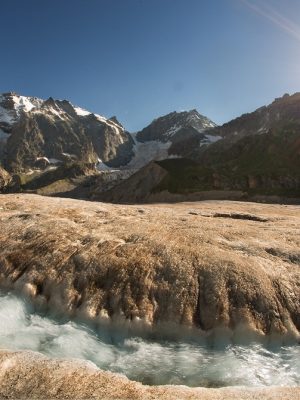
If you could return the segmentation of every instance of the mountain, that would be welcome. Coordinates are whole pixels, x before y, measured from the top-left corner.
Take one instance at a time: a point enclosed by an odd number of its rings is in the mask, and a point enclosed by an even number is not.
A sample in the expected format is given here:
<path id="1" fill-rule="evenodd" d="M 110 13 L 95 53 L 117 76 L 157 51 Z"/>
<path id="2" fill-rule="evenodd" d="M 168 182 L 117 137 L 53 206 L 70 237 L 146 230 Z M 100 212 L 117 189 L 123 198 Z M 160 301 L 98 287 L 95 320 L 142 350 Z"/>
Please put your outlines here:
<path id="1" fill-rule="evenodd" d="M 0 163 L 13 177 L 13 190 L 34 191 L 39 190 L 43 193 L 62 193 L 83 185 L 87 187 L 94 185 L 95 180 L 100 187 L 100 191 L 109 188 L 123 179 L 127 178 L 138 170 L 154 160 L 162 160 L 170 157 L 179 156 L 186 146 L 176 149 L 176 144 L 184 139 L 187 144 L 188 138 L 206 143 L 210 141 L 209 136 L 203 135 L 204 130 L 216 126 L 213 122 L 200 114 L 195 110 L 180 113 L 174 112 L 153 121 L 147 128 L 135 134 L 128 133 L 114 115 L 110 120 L 100 115 L 92 113 L 74 105 L 66 100 L 55 100 L 51 98 L 44 100 L 34 97 L 25 97 L 12 92 L 0 94 Z M 150 133 L 158 131 L 156 136 Z M 101 177 L 95 177 L 101 173 Z"/>
<path id="2" fill-rule="evenodd" d="M 158 161 L 168 158 L 178 157 L 183 156 L 186 146 L 176 146 L 184 140 L 186 144 L 191 140 L 197 140 L 197 142 L 208 143 L 219 139 L 208 135 L 204 135 L 204 131 L 216 126 L 216 124 L 204 116 L 200 114 L 195 110 L 180 112 L 173 112 L 153 120 L 147 127 L 142 130 L 132 134 L 133 140 L 135 141 L 134 150 L 134 156 L 125 169 L 138 170 L 154 160 Z"/>
<path id="3" fill-rule="evenodd" d="M 300 92 L 291 96 L 287 95 L 277 99 L 268 106 L 260 108 L 252 113 L 244 115 L 220 127 L 215 127 L 214 132 L 224 138 L 212 146 L 198 149 L 191 154 L 191 158 L 199 162 L 202 167 L 207 169 L 206 176 L 211 178 L 213 186 L 220 189 L 235 188 L 252 192 L 261 192 L 280 195 L 287 194 L 300 196 Z"/>
<path id="4" fill-rule="evenodd" d="M 211 135 L 208 133 L 212 128 L 216 127 L 216 124 L 208 118 L 198 113 L 194 108 L 193 110 L 180 112 L 173 112 L 152 121 L 152 123 L 140 131 L 136 133 L 136 138 L 139 142 L 146 143 L 157 141 L 164 143 L 169 155 L 182 155 L 182 148 L 175 145 L 183 141 L 187 142 L 192 139 L 196 138 L 199 143 L 211 143 L 222 138 L 217 135 Z"/>
<path id="5" fill-rule="evenodd" d="M 14 93 L 5 93 L 0 96 L 0 158 L 3 165 L 9 172 L 27 172 L 33 169 L 45 169 L 48 165 L 56 166 L 67 161 L 72 161 L 95 164 L 104 162 L 111 167 L 127 164 L 133 155 L 133 140 L 130 134 L 119 124 L 115 118 L 109 119 L 74 106 L 66 100 L 55 100 L 51 97 L 47 100 L 21 96 Z"/>
<path id="6" fill-rule="evenodd" d="M 299 123 L 300 119 L 300 93 L 296 93 L 292 95 L 286 94 L 281 97 L 275 99 L 270 105 L 261 107 L 253 112 L 245 114 L 221 126 L 215 127 L 213 133 L 218 135 L 224 138 L 229 139 L 233 142 L 240 140 L 242 137 L 267 133 L 272 129 L 276 127 L 281 127 L 285 126 L 289 123 L 294 122 Z"/>
<path id="7" fill-rule="evenodd" d="M 158 118 L 139 132 L 132 134 L 126 131 L 115 116 L 109 119 L 75 106 L 66 100 L 42 99 L 20 96 L 13 93 L 7 93 L 0 96 L 0 163 L 7 173 L 2 169 L 3 182 L 2 187 L 12 191 L 22 191 L 118 202 L 167 201 L 190 200 L 208 198 L 231 198 L 259 200 L 288 201 L 293 198 L 300 198 L 300 93 L 285 95 L 272 103 L 219 126 L 195 110 L 171 113 Z"/>
<path id="8" fill-rule="evenodd" d="M 208 146 L 196 137 L 191 147 L 187 146 L 189 139 L 183 140 L 178 145 L 182 148 L 186 147 L 184 157 L 157 161 L 157 168 L 150 165 L 139 171 L 127 181 L 126 187 L 131 187 L 133 182 L 142 182 L 148 175 L 152 177 L 154 168 L 156 172 L 155 178 L 148 182 L 148 190 L 143 189 L 143 195 L 134 196 L 132 192 L 126 194 L 121 184 L 109 190 L 104 196 L 104 200 L 121 202 L 149 201 L 192 200 L 206 198 L 227 198 L 280 201 L 290 201 L 294 198 L 300 199 L 300 92 L 291 96 L 287 95 L 277 99 L 268 106 L 262 107 L 253 112 L 242 116 L 219 127 L 215 127 L 202 133 L 218 139 Z"/>
<path id="9" fill-rule="evenodd" d="M 178 113 L 174 112 L 155 120 L 143 130 L 132 135 L 124 129 L 115 116 L 108 119 L 75 106 L 66 100 L 55 100 L 51 97 L 46 101 L 33 97 L 24 97 L 11 92 L 0 95 L 0 159 L 4 167 L 11 172 L 27 172 L 61 164 L 67 161 L 98 164 L 100 171 L 109 167 L 116 168 L 139 169 L 151 161 L 167 158 L 171 154 L 180 155 L 180 151 L 176 151 L 176 147 L 172 148 L 177 142 L 196 137 L 204 143 L 216 140 L 220 138 L 202 134 L 205 130 L 216 126 L 211 120 L 201 115 L 195 110 Z"/>

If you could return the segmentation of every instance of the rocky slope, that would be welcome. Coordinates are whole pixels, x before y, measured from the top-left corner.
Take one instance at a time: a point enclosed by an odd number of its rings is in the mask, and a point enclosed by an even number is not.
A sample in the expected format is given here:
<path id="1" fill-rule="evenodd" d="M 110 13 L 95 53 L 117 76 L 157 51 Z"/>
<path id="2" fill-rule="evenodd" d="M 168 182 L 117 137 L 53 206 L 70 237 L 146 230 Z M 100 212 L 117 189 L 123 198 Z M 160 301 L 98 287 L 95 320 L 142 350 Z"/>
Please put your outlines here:
<path id="1" fill-rule="evenodd" d="M 45 101 L 39 99 L 20 96 L 14 93 L 6 93 L 0 96 L 0 128 L 1 156 L 4 167 L 11 172 L 27 172 L 31 169 L 44 169 L 50 165 L 56 166 L 65 161 L 78 161 L 84 163 L 97 163 L 102 161 L 112 166 L 118 166 L 128 163 L 132 156 L 133 142 L 132 138 L 114 118 L 110 120 L 96 114 L 91 113 L 73 105 L 65 100 L 61 101 L 50 98 Z"/>
<path id="2" fill-rule="evenodd" d="M 102 181 L 107 181 L 107 175 L 110 174 L 110 186 L 117 184 L 121 180 L 125 179 L 150 162 L 167 158 L 173 154 L 180 155 L 186 148 L 190 149 L 190 141 L 196 140 L 202 143 L 211 143 L 219 137 L 205 136 L 202 132 L 206 129 L 213 127 L 214 123 L 194 110 L 187 112 L 173 113 L 155 120 L 144 130 L 135 134 L 129 134 L 115 117 L 108 119 L 75 106 L 65 100 L 61 101 L 50 98 L 45 101 L 37 98 L 21 96 L 12 92 L 0 95 L 0 162 L 13 176 L 13 184 L 10 191 L 35 191 L 41 193 L 81 193 L 81 197 L 86 194 L 85 186 L 90 186 L 96 182 L 95 192 L 106 190 L 106 184 L 102 185 Z M 85 163 L 90 170 L 93 165 L 94 177 L 85 179 L 85 174 L 78 180 L 70 180 L 68 173 L 62 178 L 62 171 L 69 171 L 70 164 L 78 164 L 80 169 Z M 54 169 L 58 169 L 59 180 L 54 184 L 52 177 Z M 188 146 L 176 145 L 184 139 Z M 105 176 L 99 177 L 100 173 L 105 172 Z"/>
<path id="3" fill-rule="evenodd" d="M 161 168 L 157 162 L 150 162 L 149 164 L 139 170 L 127 179 L 121 181 L 106 190 L 102 190 L 102 186 L 98 190 L 98 183 L 94 184 L 89 196 L 90 200 L 102 201 L 116 203 L 130 203 L 151 202 L 153 198 L 152 192 L 169 173 L 163 168 Z"/>
<path id="4" fill-rule="evenodd" d="M 171 202 L 210 200 L 237 200 L 275 203 L 300 204 L 300 179 L 298 171 L 294 169 L 295 165 L 288 169 L 289 161 L 283 171 L 275 173 L 275 168 L 270 173 L 267 162 L 265 169 L 261 169 L 259 173 L 253 172 L 250 166 L 246 164 L 247 170 L 237 169 L 230 170 L 227 165 L 221 167 L 211 166 L 189 159 L 184 158 L 180 159 L 169 159 L 150 163 L 123 182 L 118 182 L 106 191 L 97 190 L 97 187 L 92 187 L 88 199 L 107 202 L 131 204 L 136 203 Z"/>
<path id="5" fill-rule="evenodd" d="M 272 400 L 299 400 L 300 388 L 224 388 L 218 389 L 190 388 L 182 386 L 146 386 L 129 380 L 123 376 L 99 370 L 93 365 L 77 360 L 51 360 L 37 353 L 29 352 L 12 352 L 0 351 L 0 399 L 88 399 L 104 399 L 111 400 L 115 399 L 148 400 L 162 399 L 167 400 L 187 399 L 194 400 L 255 400 L 259 399 Z"/>
<path id="6" fill-rule="evenodd" d="M 155 120 L 147 127 L 135 134 L 128 134 L 114 116 L 109 120 L 76 107 L 66 101 L 42 100 L 9 94 L 2 95 L 0 109 L 0 162 L 13 176 L 12 192 L 21 191 L 68 196 L 115 202 L 197 200 L 208 198 L 262 200 L 280 202 L 300 202 L 300 93 L 291 96 L 286 95 L 267 106 L 242 116 L 219 127 L 195 110 L 169 114 Z M 71 168 L 77 171 L 75 176 L 69 174 Z M 88 171 L 80 176 L 78 171 Z"/>
<path id="7" fill-rule="evenodd" d="M 142 130 L 136 133 L 136 137 L 138 141 L 145 143 L 156 141 L 161 142 L 166 144 L 168 148 L 168 154 L 180 156 L 187 151 L 185 146 L 178 146 L 178 143 L 193 143 L 194 139 L 199 144 L 209 144 L 222 139 L 219 135 L 210 134 L 210 130 L 216 126 L 216 124 L 208 118 L 200 114 L 195 109 L 194 110 L 179 112 L 173 112 L 171 113 L 156 119 L 149 125 Z"/>
<path id="8" fill-rule="evenodd" d="M 136 196 L 138 201 L 147 201 L 177 199 L 185 200 L 208 198 L 232 198 L 256 199 L 260 198 L 271 201 L 300 201 L 300 93 L 291 96 L 287 95 L 274 101 L 271 105 L 261 108 L 250 114 L 244 115 L 220 127 L 213 128 L 208 131 L 210 136 L 216 138 L 221 138 L 208 146 L 196 136 L 178 142 L 174 144 L 185 158 L 162 160 L 157 163 L 165 172 L 160 180 L 148 186 L 148 192 L 144 192 L 144 197 Z M 131 202 L 133 197 L 132 193 L 126 193 L 121 184 L 102 197 L 111 201 L 117 201 L 121 198 L 126 202 Z M 127 181 L 130 188 L 134 181 L 140 181 L 148 174 L 145 169 Z"/>
<path id="9" fill-rule="evenodd" d="M 8 186 L 10 183 L 12 178 L 11 177 L 9 173 L 0 166 L 0 192 L 5 191 Z"/>
<path id="10" fill-rule="evenodd" d="M 1 195 L 0 200 L 1 217 L 0 224 L 0 286 L 23 291 L 40 310 L 54 310 L 57 315 L 79 316 L 95 323 L 122 327 L 142 334 L 158 332 L 162 335 L 208 337 L 213 341 L 220 336 L 234 342 L 254 338 L 261 340 L 276 339 L 282 341 L 299 340 L 300 322 L 300 296 L 299 211 L 296 206 L 262 205 L 225 202 L 142 206 L 121 206 L 66 199 L 49 198 L 31 195 Z"/>
<path id="11" fill-rule="evenodd" d="M 194 110 L 179 112 L 173 112 L 152 121 L 152 123 L 136 134 L 137 139 L 142 142 L 150 141 L 154 140 L 158 140 L 163 142 L 174 141 L 178 140 L 181 136 L 181 131 L 185 128 L 191 128 L 193 134 L 196 132 L 200 133 L 216 126 L 216 124 L 206 117 L 199 114 L 194 108 Z"/>
<path id="12" fill-rule="evenodd" d="M 223 190 L 241 190 L 250 194 L 268 194 L 272 195 L 296 197 L 300 199 L 300 93 L 291 96 L 286 95 L 276 100 L 267 107 L 263 107 L 250 114 L 247 114 L 220 127 L 215 127 L 214 132 L 225 138 L 211 146 L 194 150 L 190 156 L 199 163 L 202 170 L 199 181 L 203 180 L 199 186 Z"/>
<path id="13" fill-rule="evenodd" d="M 261 107 L 253 112 L 245 114 L 221 126 L 214 128 L 213 133 L 219 135 L 224 138 L 229 139 L 234 142 L 246 136 L 268 133 L 272 129 L 285 126 L 289 124 L 298 124 L 300 121 L 300 93 L 296 93 L 292 95 L 287 94 L 274 100 L 270 105 Z"/>
<path id="14" fill-rule="evenodd" d="M 205 143 L 211 140 L 201 132 L 217 125 L 194 110 L 179 113 L 175 112 L 155 120 L 142 131 L 134 135 L 130 135 L 118 121 L 115 117 L 108 119 L 75 106 L 65 100 L 61 101 L 50 98 L 45 101 L 37 98 L 21 96 L 12 92 L 0 95 L 0 160 L 9 172 L 27 172 L 33 169 L 44 169 L 50 166 L 56 166 L 67 161 L 98 164 L 99 169 L 107 170 L 111 167 L 118 168 L 126 165 L 126 169 L 131 168 L 136 169 L 142 167 L 150 161 L 168 157 L 168 150 L 170 146 L 184 139 L 196 136 Z"/>

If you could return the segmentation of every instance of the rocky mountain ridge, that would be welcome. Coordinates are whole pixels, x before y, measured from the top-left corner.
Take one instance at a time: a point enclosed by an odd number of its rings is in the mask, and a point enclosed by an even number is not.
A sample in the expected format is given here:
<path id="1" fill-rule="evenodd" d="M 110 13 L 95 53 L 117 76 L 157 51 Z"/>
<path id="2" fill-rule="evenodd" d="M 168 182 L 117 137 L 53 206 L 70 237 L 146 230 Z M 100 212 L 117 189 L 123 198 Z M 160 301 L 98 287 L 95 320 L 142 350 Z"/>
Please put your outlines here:
<path id="1" fill-rule="evenodd" d="M 169 142 L 173 144 L 183 139 L 187 139 L 196 135 L 202 143 L 219 140 L 222 137 L 215 136 L 215 138 L 208 136 L 203 133 L 217 126 L 215 123 L 208 118 L 202 115 L 195 109 L 189 111 L 173 112 L 153 120 L 152 123 L 136 134 L 136 138 L 141 142 L 146 142 L 156 140 L 158 140 L 164 143 Z"/>
<path id="2" fill-rule="evenodd" d="M 245 136 L 257 134 L 262 134 L 266 133 L 275 126 L 279 124 L 282 125 L 288 122 L 299 122 L 300 118 L 300 92 L 299 92 L 292 95 L 286 94 L 281 97 L 277 98 L 270 104 L 266 106 L 263 106 L 252 112 L 245 114 L 226 123 L 221 126 L 215 127 L 214 132 L 225 138 L 234 138 L 239 139 Z"/>
<path id="3" fill-rule="evenodd" d="M 131 136 L 119 122 L 115 116 L 110 119 L 75 106 L 66 100 L 55 100 L 51 97 L 45 101 L 34 97 L 24 97 L 12 92 L 0 95 L 0 160 L 5 168 L 10 172 L 27 172 L 31 169 L 41 169 L 49 165 L 56 166 L 60 163 L 70 160 L 86 163 L 95 163 L 100 171 L 108 167 L 121 168 L 129 164 L 128 168 L 140 168 L 153 159 L 162 159 L 168 157 L 168 148 L 184 134 L 191 136 L 199 135 L 204 130 L 215 125 L 214 123 L 194 110 L 187 112 L 173 113 L 153 121 L 146 129 Z M 155 136 L 147 135 L 148 131 L 157 131 Z M 201 135 L 202 139 L 207 140 L 205 136 Z M 159 132 L 156 127 L 160 126 Z"/>
<path id="4" fill-rule="evenodd" d="M 246 114 L 227 123 L 204 132 L 208 136 L 221 139 L 213 141 L 209 146 L 199 140 L 196 136 L 184 139 L 173 145 L 180 149 L 182 158 L 161 160 L 157 163 L 160 169 L 155 179 L 149 182 L 148 190 L 143 189 L 144 197 L 134 195 L 133 191 L 127 194 L 121 184 L 117 186 L 98 198 L 117 202 L 121 200 L 127 202 L 142 201 L 171 201 L 172 197 L 178 201 L 195 199 L 212 198 L 229 198 L 254 200 L 263 196 L 266 201 L 292 201 L 292 197 L 300 199 L 300 92 L 291 96 L 287 95 L 277 99 L 268 106 L 262 107 L 250 114 Z M 131 187 L 136 182 L 145 181 L 146 177 L 152 174 L 153 166 L 149 165 L 135 174 L 127 183 L 126 187 Z"/>
<path id="5" fill-rule="evenodd" d="M 65 161 L 71 160 L 86 163 L 93 163 L 97 164 L 103 161 L 112 166 L 126 164 L 132 156 L 133 141 L 129 133 L 120 125 L 114 119 L 110 120 L 77 107 L 65 100 L 61 101 L 50 98 L 44 101 L 40 99 L 23 97 L 10 92 L 0 96 L 0 124 L 1 160 L 4 167 L 10 172 L 27 172 L 31 169 L 41 169 L 46 166 L 59 164 Z"/>
<path id="6" fill-rule="evenodd" d="M 237 192 L 238 199 L 262 195 L 282 197 L 300 197 L 300 93 L 279 98 L 269 105 L 235 119 L 221 126 L 216 126 L 212 121 L 195 110 L 171 113 L 156 119 L 144 129 L 134 134 L 128 133 L 115 117 L 108 119 L 75 106 L 65 100 L 61 101 L 50 98 L 45 101 L 35 98 L 29 98 L 10 93 L 0 96 L 0 164 L 13 175 L 19 174 L 12 190 L 34 191 L 40 193 L 68 195 L 94 199 L 117 201 L 133 201 L 138 198 L 140 202 L 152 198 L 161 192 L 182 196 L 199 194 L 199 200 L 204 193 L 220 192 L 216 198 L 228 198 L 228 193 Z M 159 168 L 153 167 L 153 162 L 159 164 Z M 152 171 L 160 171 L 157 176 Z M 108 195 L 100 195 L 108 190 Z"/>

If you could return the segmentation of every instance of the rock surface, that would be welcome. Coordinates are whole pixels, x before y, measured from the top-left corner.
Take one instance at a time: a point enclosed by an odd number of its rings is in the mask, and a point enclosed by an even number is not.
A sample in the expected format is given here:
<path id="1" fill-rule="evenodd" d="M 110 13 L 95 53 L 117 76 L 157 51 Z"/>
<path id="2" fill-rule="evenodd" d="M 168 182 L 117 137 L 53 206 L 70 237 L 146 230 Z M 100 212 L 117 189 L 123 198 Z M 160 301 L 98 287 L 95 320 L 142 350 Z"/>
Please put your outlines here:
<path id="1" fill-rule="evenodd" d="M 104 399 L 110 400 L 114 399 L 147 400 L 163 399 L 168 400 L 186 399 L 195 400 L 263 400 L 296 400 L 300 398 L 300 388 L 280 388 L 276 387 L 270 388 L 224 388 L 218 389 L 190 388 L 182 386 L 145 386 L 139 383 L 131 381 L 121 375 L 99 370 L 93 364 L 76 360 L 50 360 L 38 353 L 28 352 L 12 352 L 1 350 L 0 355 L 0 399 Z"/>
<path id="2" fill-rule="evenodd" d="M 0 192 L 1 192 L 6 189 L 9 184 L 10 183 L 12 178 L 11 177 L 9 173 L 0 166 Z"/>
<path id="3" fill-rule="evenodd" d="M 96 200 L 120 203 L 134 203 L 145 202 L 151 200 L 151 192 L 154 187 L 160 183 L 163 178 L 167 175 L 167 171 L 162 168 L 155 162 L 152 162 L 139 170 L 129 178 L 118 183 L 108 190 L 99 192 L 95 188 L 90 200 Z"/>
<path id="4" fill-rule="evenodd" d="M 234 341 L 273 337 L 283 341 L 299 340 L 300 320 L 300 237 L 299 233 L 300 219 L 299 207 L 231 202 L 210 202 L 161 205 L 127 206 L 85 202 L 71 199 L 49 198 L 33 195 L 1 195 L 0 203 L 0 286 L 21 290 L 30 297 L 37 307 L 55 310 L 57 314 L 75 315 L 100 324 L 112 323 L 143 332 L 158 330 L 161 334 L 208 335 L 213 339 L 219 335 Z"/>

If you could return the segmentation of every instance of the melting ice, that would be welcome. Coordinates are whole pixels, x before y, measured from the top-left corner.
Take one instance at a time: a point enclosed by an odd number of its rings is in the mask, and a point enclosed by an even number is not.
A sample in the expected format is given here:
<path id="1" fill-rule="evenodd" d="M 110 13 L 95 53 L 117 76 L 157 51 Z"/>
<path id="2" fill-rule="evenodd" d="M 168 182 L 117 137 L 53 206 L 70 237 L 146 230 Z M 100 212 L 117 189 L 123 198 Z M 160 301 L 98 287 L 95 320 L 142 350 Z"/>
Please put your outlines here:
<path id="1" fill-rule="evenodd" d="M 300 346 L 279 347 L 271 349 L 258 344 L 246 346 L 231 345 L 216 349 L 194 343 L 158 341 L 152 341 L 139 338 L 122 338 L 114 337 L 103 332 L 96 332 L 88 327 L 73 321 L 55 321 L 49 317 L 36 314 L 24 301 L 12 294 L 1 294 L 0 299 L 0 347 L 4 349 L 24 349 L 38 351 L 51 357 L 62 358 L 78 358 L 88 360 L 92 362 L 102 369 L 122 373 L 131 379 L 140 381 L 146 384 L 179 384 L 191 386 L 219 387 L 224 386 L 267 386 L 271 385 L 288 386 L 295 386 L 300 384 Z"/>

